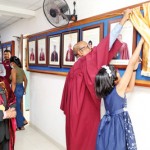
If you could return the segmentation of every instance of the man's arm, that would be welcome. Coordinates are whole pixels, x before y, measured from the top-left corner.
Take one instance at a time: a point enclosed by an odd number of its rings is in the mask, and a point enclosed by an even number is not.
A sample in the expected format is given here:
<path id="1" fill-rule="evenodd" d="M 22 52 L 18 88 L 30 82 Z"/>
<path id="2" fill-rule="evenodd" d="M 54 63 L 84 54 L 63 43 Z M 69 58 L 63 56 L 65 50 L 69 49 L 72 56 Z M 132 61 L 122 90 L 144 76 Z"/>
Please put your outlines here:
<path id="1" fill-rule="evenodd" d="M 112 46 L 117 38 L 122 29 L 123 26 L 122 25 L 118 23 L 112 30 L 110 33 L 110 37 L 109 50 L 113 47 Z"/>
<path id="2" fill-rule="evenodd" d="M 16 112 L 15 108 L 9 108 L 8 110 L 4 111 L 0 110 L 0 121 L 3 121 L 5 119 L 15 118 L 16 116 Z"/>

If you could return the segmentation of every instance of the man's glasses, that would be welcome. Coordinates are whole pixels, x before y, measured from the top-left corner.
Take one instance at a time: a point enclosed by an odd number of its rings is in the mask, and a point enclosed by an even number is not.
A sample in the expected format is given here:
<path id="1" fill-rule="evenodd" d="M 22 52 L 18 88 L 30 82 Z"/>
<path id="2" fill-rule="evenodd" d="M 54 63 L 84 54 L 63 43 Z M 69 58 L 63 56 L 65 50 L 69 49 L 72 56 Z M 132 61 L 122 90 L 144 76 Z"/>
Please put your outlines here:
<path id="1" fill-rule="evenodd" d="M 82 51 L 85 49 L 86 48 L 90 49 L 88 45 L 88 44 L 85 46 L 78 49 Z M 74 53 L 74 57 L 75 55 L 78 59 L 79 55 L 78 53 Z"/>
<path id="2" fill-rule="evenodd" d="M 88 45 L 88 43 L 86 46 L 79 48 L 79 50 L 84 50 L 82 49 L 89 48 L 90 49 Z"/>

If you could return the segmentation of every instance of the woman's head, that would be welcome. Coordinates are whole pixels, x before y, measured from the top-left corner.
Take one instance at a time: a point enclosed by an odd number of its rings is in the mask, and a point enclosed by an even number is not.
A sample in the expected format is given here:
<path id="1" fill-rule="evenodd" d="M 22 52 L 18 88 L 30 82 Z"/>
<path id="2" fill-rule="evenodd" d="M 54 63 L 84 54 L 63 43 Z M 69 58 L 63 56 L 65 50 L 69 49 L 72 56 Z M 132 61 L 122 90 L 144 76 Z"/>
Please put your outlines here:
<path id="1" fill-rule="evenodd" d="M 10 59 L 10 63 L 11 67 L 15 67 L 13 66 L 16 65 L 21 68 L 22 68 L 22 65 L 19 58 L 15 56 L 12 56 Z"/>
<path id="2" fill-rule="evenodd" d="M 99 97 L 104 97 L 108 95 L 112 90 L 114 88 L 115 82 L 118 78 L 117 71 L 114 66 L 105 66 L 107 65 L 103 66 L 102 67 L 98 72 L 95 79 L 95 85 L 96 95 Z"/>

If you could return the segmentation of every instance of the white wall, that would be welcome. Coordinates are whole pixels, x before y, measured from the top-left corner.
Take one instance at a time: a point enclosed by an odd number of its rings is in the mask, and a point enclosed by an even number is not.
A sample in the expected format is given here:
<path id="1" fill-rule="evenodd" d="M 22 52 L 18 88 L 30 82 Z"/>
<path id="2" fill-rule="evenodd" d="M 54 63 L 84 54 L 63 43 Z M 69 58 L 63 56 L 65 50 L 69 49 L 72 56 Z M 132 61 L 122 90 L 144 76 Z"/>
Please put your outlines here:
<path id="1" fill-rule="evenodd" d="M 65 118 L 63 114 L 59 108 L 61 100 L 61 96 L 65 80 L 65 76 L 52 75 L 36 73 L 30 73 L 30 100 L 31 122 L 35 127 L 39 129 L 48 136 L 53 139 L 61 145 L 65 147 Z M 149 99 L 150 95 L 149 88 L 143 87 L 135 87 L 135 90 L 127 97 L 131 100 L 128 101 L 128 107 L 129 111 L 133 124 L 137 141 L 138 150 L 149 150 L 150 148 L 149 140 L 150 130 L 150 123 L 149 119 L 150 109 L 148 108 L 150 105 L 150 101 Z M 45 17 L 43 13 L 42 9 L 38 10 L 35 18 L 25 19 L 21 20 L 10 26 L 1 31 L 0 30 L 2 41 L 3 42 L 14 40 L 13 36 L 20 36 L 20 34 L 31 34 L 43 31 L 48 29 L 53 28 L 49 23 Z M 92 0 L 93 1 L 81 0 L 83 1 L 76 0 L 77 4 L 76 6 L 78 18 L 79 20 L 85 18 L 86 18 L 106 12 L 124 7 L 138 3 L 144 2 L 146 0 L 123 0 L 119 1 L 119 0 L 114 1 L 104 0 L 106 1 L 100 0 L 102 1 Z M 73 0 L 67 0 L 71 10 L 73 9 Z M 17 46 L 16 47 L 16 51 L 18 51 Z M 109 2 L 109 7 L 107 6 Z"/>
<path id="2" fill-rule="evenodd" d="M 63 86 L 65 81 L 65 77 L 52 75 L 44 74 L 31 73 L 30 78 L 31 84 L 30 88 L 32 89 L 32 92 L 30 92 L 31 96 L 30 102 L 31 114 L 31 123 L 55 140 L 62 145 L 65 145 L 65 122 L 63 113 L 60 110 L 60 103 L 62 92 Z"/>

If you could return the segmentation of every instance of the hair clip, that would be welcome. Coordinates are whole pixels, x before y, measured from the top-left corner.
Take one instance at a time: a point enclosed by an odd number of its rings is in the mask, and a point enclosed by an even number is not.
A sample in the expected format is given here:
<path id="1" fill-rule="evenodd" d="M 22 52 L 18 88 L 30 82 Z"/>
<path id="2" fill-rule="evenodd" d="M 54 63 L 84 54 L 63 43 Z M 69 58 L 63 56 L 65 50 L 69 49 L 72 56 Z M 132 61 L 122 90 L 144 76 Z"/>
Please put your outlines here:
<path id="1" fill-rule="evenodd" d="M 105 65 L 103 65 L 102 68 L 105 68 L 107 73 L 108 73 L 109 77 L 113 76 L 112 75 L 111 71 L 109 67 Z"/>

